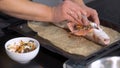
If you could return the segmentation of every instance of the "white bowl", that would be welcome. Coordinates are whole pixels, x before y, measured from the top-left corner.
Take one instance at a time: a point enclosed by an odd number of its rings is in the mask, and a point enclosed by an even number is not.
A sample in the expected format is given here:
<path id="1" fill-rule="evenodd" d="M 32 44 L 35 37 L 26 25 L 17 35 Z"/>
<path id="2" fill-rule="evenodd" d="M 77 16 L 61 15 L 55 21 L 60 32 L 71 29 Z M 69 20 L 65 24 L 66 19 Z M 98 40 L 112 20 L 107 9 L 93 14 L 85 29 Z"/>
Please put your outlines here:
<path id="1" fill-rule="evenodd" d="M 17 37 L 19 38 L 15 38 L 8 40 L 5 44 L 5 49 L 8 56 L 13 60 L 19 63 L 24 64 L 29 62 L 33 59 L 35 58 L 39 51 L 40 47 L 40 45 L 38 41 L 32 38 L 28 37 Z M 20 53 L 12 52 L 9 50 L 8 50 L 7 46 L 15 43 L 19 43 L 21 39 L 22 41 L 27 42 L 30 40 L 34 41 L 35 46 L 36 44 L 36 49 L 32 51 L 25 53 Z"/>

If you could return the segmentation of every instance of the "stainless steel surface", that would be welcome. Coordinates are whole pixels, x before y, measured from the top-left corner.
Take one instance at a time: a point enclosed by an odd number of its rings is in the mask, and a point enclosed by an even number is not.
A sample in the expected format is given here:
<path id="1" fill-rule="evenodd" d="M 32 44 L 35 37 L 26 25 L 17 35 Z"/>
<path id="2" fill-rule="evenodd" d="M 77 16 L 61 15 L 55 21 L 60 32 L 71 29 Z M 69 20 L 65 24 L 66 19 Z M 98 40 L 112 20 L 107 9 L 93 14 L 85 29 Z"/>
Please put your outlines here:
<path id="1" fill-rule="evenodd" d="M 97 60 L 89 65 L 88 66 L 87 68 L 120 68 L 120 56 L 115 56 L 111 57 L 108 57 L 102 58 L 98 60 Z"/>

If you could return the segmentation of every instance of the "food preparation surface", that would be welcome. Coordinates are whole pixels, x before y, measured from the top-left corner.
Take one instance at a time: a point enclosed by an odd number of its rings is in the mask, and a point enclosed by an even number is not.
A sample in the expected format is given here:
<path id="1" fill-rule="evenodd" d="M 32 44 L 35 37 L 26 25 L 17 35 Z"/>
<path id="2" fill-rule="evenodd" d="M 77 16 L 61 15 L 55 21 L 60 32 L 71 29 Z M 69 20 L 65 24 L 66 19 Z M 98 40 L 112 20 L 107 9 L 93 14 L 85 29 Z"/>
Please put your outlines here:
<path id="1" fill-rule="evenodd" d="M 42 47 L 41 46 L 40 50 L 38 54 L 30 63 L 26 64 L 20 64 L 16 62 L 9 58 L 5 51 L 4 46 L 5 42 L 12 38 L 18 37 L 23 35 L 20 35 L 16 33 L 8 33 L 10 34 L 3 36 L 5 37 L 0 37 L 0 45 L 1 43 L 0 48 L 0 68 L 62 68 L 63 64 L 67 59 L 57 54 L 55 54 L 49 51 Z"/>
<path id="2" fill-rule="evenodd" d="M 59 50 L 61 50 L 69 54 L 74 55 L 81 57 L 86 57 L 98 51 L 103 48 L 105 47 L 100 45 L 99 45 L 82 37 L 79 37 L 72 35 L 65 30 L 50 24 L 43 23 L 39 22 L 29 22 L 28 25 L 32 30 L 38 33 L 39 37 L 41 37 L 46 40 L 45 43 L 46 44 L 50 46 L 54 46 L 55 47 Z M 120 33 L 110 28 L 105 27 L 101 26 L 106 33 L 110 36 L 111 42 L 112 43 L 118 41 L 120 38 Z"/>

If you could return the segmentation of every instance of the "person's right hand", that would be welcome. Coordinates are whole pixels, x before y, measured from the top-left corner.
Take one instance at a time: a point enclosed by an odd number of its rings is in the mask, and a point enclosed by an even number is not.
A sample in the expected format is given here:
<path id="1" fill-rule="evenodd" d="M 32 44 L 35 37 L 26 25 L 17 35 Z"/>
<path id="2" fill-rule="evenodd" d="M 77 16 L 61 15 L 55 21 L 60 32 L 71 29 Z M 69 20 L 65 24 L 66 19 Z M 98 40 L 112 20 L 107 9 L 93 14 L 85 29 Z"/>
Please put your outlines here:
<path id="1" fill-rule="evenodd" d="M 63 21 L 67 21 L 65 20 L 70 21 L 76 23 L 81 23 L 82 25 L 81 18 L 82 16 L 80 15 L 85 14 L 85 11 L 79 6 L 75 3 L 69 0 L 67 0 L 65 1 L 59 5 L 55 7 L 53 7 L 53 13 L 52 22 L 55 23 L 59 23 Z"/>

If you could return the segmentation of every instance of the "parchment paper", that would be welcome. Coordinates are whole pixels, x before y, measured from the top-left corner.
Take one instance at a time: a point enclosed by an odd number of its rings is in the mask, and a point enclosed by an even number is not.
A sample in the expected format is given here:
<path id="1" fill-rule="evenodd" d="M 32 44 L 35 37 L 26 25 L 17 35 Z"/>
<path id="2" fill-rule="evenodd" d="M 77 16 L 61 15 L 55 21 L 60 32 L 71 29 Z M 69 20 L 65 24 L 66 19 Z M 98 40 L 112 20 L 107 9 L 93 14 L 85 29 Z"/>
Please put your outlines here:
<path id="1" fill-rule="evenodd" d="M 39 36 L 47 40 L 53 44 L 53 46 L 54 46 L 62 50 L 71 54 L 81 55 L 83 56 L 87 56 L 93 53 L 98 51 L 99 50 L 105 46 L 103 46 L 99 45 L 91 41 L 86 39 L 83 37 L 81 37 L 75 36 L 71 34 L 67 31 L 66 30 L 61 28 L 48 23 L 40 22 L 30 21 L 29 20 L 28 25 L 33 31 L 37 32 Z M 111 40 L 110 44 L 115 42 L 116 41 L 120 39 L 120 33 L 110 28 L 105 27 L 101 26 L 102 29 L 110 36 L 110 40 Z"/>

